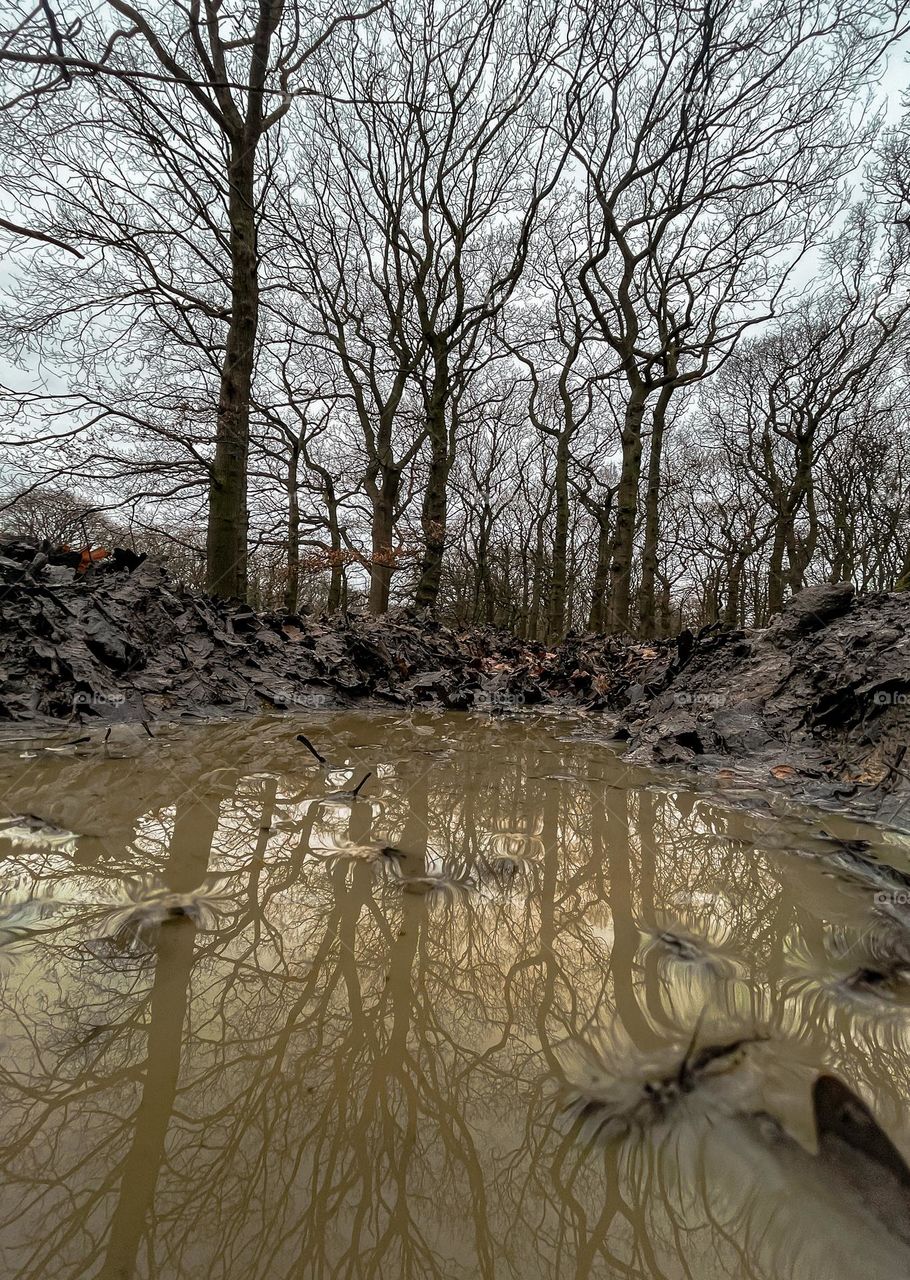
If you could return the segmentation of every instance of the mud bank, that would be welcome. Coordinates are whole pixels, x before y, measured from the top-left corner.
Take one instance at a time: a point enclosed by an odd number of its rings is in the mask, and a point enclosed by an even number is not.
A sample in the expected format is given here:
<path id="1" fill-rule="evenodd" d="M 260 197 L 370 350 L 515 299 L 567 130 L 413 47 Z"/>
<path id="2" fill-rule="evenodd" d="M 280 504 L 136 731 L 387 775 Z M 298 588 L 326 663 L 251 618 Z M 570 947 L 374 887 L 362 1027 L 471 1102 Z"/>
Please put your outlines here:
<path id="1" fill-rule="evenodd" d="M 910 738 L 910 595 L 856 596 L 848 586 L 816 586 L 793 598 L 768 629 L 752 631 L 712 628 L 647 645 L 601 636 L 571 636 L 553 648 L 487 630 L 454 631 L 408 610 L 378 618 L 356 615 L 327 619 L 277 613 L 260 614 L 239 603 L 218 602 L 173 583 L 162 567 L 121 552 L 88 567 L 75 553 L 47 553 L 27 541 L 0 543 L 0 720 L 45 724 L 196 718 L 279 710 L 331 709 L 369 704 L 412 706 L 417 704 L 504 713 L 535 707 L 587 712 L 589 731 L 619 739 L 635 764 L 693 767 L 722 775 L 744 769 L 776 786 L 798 779 L 823 792 L 893 794 L 910 788 L 910 761 L 903 763 Z"/>
<path id="2" fill-rule="evenodd" d="M 766 629 L 750 631 L 710 628 L 695 636 L 685 633 L 674 641 L 675 653 L 653 683 L 627 689 L 620 730 L 628 739 L 630 760 L 650 764 L 686 764 L 720 769 L 734 761 L 767 765 L 773 776 L 785 779 L 791 771 L 853 785 L 896 790 L 910 782 L 910 762 L 903 764 L 910 737 L 910 597 L 902 593 L 857 597 L 847 584 L 812 587 L 792 598 Z"/>
<path id="3" fill-rule="evenodd" d="M 643 663 L 626 645 L 599 639 L 571 642 L 554 651 L 487 630 L 456 632 L 406 609 L 377 618 L 356 614 L 321 619 L 286 613 L 259 613 L 240 603 L 214 600 L 173 582 L 161 566 L 126 555 L 105 560 L 85 571 L 57 556 L 34 567 L 35 548 L 22 542 L 0 546 L 0 720 L 156 720 L 278 710 L 344 708 L 369 702 L 407 706 L 428 702 L 452 709 L 510 710 L 543 704 L 613 706 Z"/>

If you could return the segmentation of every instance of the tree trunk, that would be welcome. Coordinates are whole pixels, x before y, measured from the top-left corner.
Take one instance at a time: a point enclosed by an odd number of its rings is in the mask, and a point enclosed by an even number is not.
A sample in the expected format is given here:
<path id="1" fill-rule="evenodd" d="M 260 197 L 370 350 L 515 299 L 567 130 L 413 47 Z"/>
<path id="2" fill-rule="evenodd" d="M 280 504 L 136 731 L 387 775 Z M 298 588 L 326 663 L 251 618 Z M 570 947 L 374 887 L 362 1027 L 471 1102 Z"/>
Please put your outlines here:
<path id="1" fill-rule="evenodd" d="M 326 607 L 327 613 L 337 613 L 342 605 L 344 577 L 343 570 L 342 554 L 340 548 L 337 553 L 333 551 L 330 573 L 330 581 Z"/>
<path id="2" fill-rule="evenodd" d="M 400 483 L 400 474 L 396 469 L 383 468 L 381 486 L 374 485 L 372 495 L 373 510 L 372 515 L 369 610 L 373 615 L 387 612 L 389 606 L 390 590 L 394 564 L 393 540 L 395 507 Z"/>
<path id="3" fill-rule="evenodd" d="M 610 567 L 610 585 L 606 616 L 606 629 L 610 634 L 629 631 L 631 611 L 631 587 L 634 538 L 637 518 L 642 449 L 641 431 L 647 394 L 646 389 L 639 384 L 632 388 L 626 409 L 622 433 L 622 460 L 620 481 L 617 493 L 616 517 Z"/>
<path id="4" fill-rule="evenodd" d="M 529 559 L 526 542 L 522 539 L 519 553 L 520 565 L 520 584 L 521 595 L 519 624 L 516 629 L 521 638 L 528 638 L 530 622 L 530 583 L 531 575 L 529 567 Z M 508 570 L 506 576 L 507 580 L 511 580 L 511 570 L 512 558 L 510 554 L 507 562 Z"/>
<path id="5" fill-rule="evenodd" d="M 478 565 L 479 596 L 483 604 L 482 612 L 475 611 L 475 622 L 477 616 L 481 616 L 485 625 L 493 625 L 495 613 L 494 592 L 489 560 L 489 545 L 492 522 L 492 515 L 489 506 L 485 506 L 481 515 L 481 527 L 477 550 Z"/>
<path id="6" fill-rule="evenodd" d="M 671 590 L 669 579 L 662 579 L 659 603 L 660 635 L 667 636 L 673 634 L 674 630 L 672 619 Z"/>
<path id="7" fill-rule="evenodd" d="M 300 449 L 296 444 L 291 446 L 291 452 L 287 474 L 288 512 L 287 580 L 284 595 L 284 608 L 290 614 L 296 613 L 299 599 L 300 561 L 300 521 L 298 469 L 299 465 Z"/>
<path id="8" fill-rule="evenodd" d="M 344 583 L 344 554 L 338 512 L 338 500 L 331 480 L 327 478 L 327 483 L 325 497 L 331 549 L 330 580 L 326 609 L 330 613 L 335 613 L 342 607 Z"/>
<path id="9" fill-rule="evenodd" d="M 659 509 L 662 449 L 666 420 L 666 412 L 675 386 L 669 382 L 662 387 L 652 414 L 652 430 L 648 464 L 645 505 L 645 524 L 641 581 L 638 598 L 639 616 L 639 633 L 647 639 L 656 633 L 655 584 L 658 565 L 657 560 L 659 537 Z"/>
<path id="10" fill-rule="evenodd" d="M 609 517 L 605 512 L 599 519 L 597 555 L 592 591 L 591 606 L 588 621 L 588 630 L 598 633 L 603 632 L 605 628 L 606 595 L 608 590 L 610 571 L 610 550 L 611 546 Z"/>
<path id="11" fill-rule="evenodd" d="M 250 403 L 259 310 L 258 257 L 255 215 L 254 146 L 247 141 L 233 145 L 228 172 L 231 270 L 231 315 L 226 338 L 218 401 L 215 451 L 210 470 L 206 574 L 207 591 L 216 596 L 245 598 L 247 589 L 247 465 L 249 449 Z"/>
<path id="12" fill-rule="evenodd" d="M 577 536 L 577 525 L 573 520 L 569 530 L 569 553 L 567 563 L 567 580 L 566 601 L 563 636 L 574 630 L 576 613 L 578 606 L 578 599 L 576 586 L 578 579 L 579 551 Z"/>
<path id="13" fill-rule="evenodd" d="M 788 517 L 784 514 L 779 514 L 776 522 L 769 566 L 767 605 L 768 617 L 779 612 L 783 604 L 785 589 L 785 579 L 783 569 L 784 555 L 788 537 Z"/>
<path id="14" fill-rule="evenodd" d="M 733 558 L 728 576 L 727 597 L 722 620 L 729 626 L 736 626 L 739 620 L 742 577 L 747 557 L 741 554 Z"/>
<path id="15" fill-rule="evenodd" d="M 570 510 L 568 489 L 569 441 L 567 433 L 563 432 L 558 439 L 554 480 L 555 522 L 553 543 L 547 631 L 547 638 L 553 641 L 562 640 L 565 630 L 567 583 L 567 559 Z"/>
<path id="16" fill-rule="evenodd" d="M 544 590 L 543 586 L 544 572 L 544 527 L 548 513 L 543 513 L 536 522 L 536 534 L 535 549 L 533 559 L 533 575 L 527 637 L 533 640 L 540 639 L 540 630 L 541 604 Z"/>
<path id="17" fill-rule="evenodd" d="M 788 556 L 790 588 L 794 594 L 802 590 L 805 584 L 805 575 L 814 557 L 819 535 L 819 524 L 815 498 L 811 461 L 807 461 L 796 476 L 797 496 L 793 505 L 794 512 L 800 506 L 805 506 L 807 521 L 806 537 L 801 541 L 797 539 L 795 523 L 791 521 L 790 534 L 787 551 Z"/>
<path id="18" fill-rule="evenodd" d="M 430 461 L 421 514 L 421 524 L 424 537 L 424 550 L 415 595 L 415 606 L 435 610 L 441 582 L 446 531 L 448 481 L 452 463 L 447 418 L 449 380 L 446 354 L 436 352 L 433 384 L 427 408 L 427 434 L 430 446 Z"/>

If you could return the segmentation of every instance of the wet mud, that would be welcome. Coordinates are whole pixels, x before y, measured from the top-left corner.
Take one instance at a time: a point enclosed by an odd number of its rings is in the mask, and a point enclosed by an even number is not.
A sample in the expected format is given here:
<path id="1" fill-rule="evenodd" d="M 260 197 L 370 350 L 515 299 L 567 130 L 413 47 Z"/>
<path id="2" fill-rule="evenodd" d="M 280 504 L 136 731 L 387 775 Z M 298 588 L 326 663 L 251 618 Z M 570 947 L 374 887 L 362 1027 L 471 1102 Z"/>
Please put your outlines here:
<path id="1" fill-rule="evenodd" d="M 211 600 L 173 583 L 162 567 L 121 552 L 85 569 L 69 555 L 50 556 L 25 541 L 0 543 L 0 723 L 86 726 L 220 717 L 269 711 L 320 711 L 357 706 L 432 707 L 510 715 L 543 709 L 578 712 L 591 736 L 619 741 L 633 763 L 698 770 L 723 784 L 782 792 L 902 823 L 910 806 L 910 593 L 857 598 L 846 585 L 810 588 L 790 600 L 768 628 L 750 632 L 717 626 L 648 644 L 617 637 L 571 635 L 552 648 L 485 629 L 454 631 L 408 609 L 379 618 L 351 614 L 328 618 L 257 612 L 242 604 Z"/>

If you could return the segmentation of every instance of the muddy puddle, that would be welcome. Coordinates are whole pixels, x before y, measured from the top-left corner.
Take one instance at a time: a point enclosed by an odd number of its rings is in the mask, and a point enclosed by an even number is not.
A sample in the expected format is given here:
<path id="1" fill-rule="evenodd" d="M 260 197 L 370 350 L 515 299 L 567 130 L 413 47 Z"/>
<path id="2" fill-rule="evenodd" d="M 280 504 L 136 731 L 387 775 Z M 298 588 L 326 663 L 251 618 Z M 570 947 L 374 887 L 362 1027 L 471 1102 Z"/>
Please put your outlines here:
<path id="1" fill-rule="evenodd" d="M 831 818 L 763 815 L 626 766 L 564 722 L 418 714 L 285 719 L 119 733 L 107 743 L 7 744 L 0 752 L 0 1273 L 23 1280 L 412 1278 L 697 1277 L 882 1277 L 908 1274 L 910 1199 L 896 1151 L 874 1160 L 815 1131 L 811 1090 L 825 1071 L 864 1097 L 900 1152 L 910 1153 L 910 877 L 905 839 Z M 325 764 L 296 738 L 304 731 Z"/>

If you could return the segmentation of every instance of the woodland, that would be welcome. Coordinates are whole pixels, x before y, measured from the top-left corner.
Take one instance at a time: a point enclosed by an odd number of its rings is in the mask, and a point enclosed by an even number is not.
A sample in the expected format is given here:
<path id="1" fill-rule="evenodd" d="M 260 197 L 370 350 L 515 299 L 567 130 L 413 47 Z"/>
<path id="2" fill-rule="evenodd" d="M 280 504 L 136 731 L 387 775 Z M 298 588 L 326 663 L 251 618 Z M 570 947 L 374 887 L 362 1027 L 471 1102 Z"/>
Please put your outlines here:
<path id="1" fill-rule="evenodd" d="M 894 89 L 905 63 L 906 15 L 885 0 L 617 0 L 390 0 L 356 11 L 277 0 L 40 4 L 4 9 L 0 348 L 3 354 L 1 523 L 6 530 L 70 545 L 125 545 L 158 557 L 191 588 L 295 612 L 415 605 L 455 625 L 493 625 L 549 642 L 574 629 L 654 638 L 714 622 L 761 626 L 805 585 L 847 582 L 863 593 L 903 588 L 910 576 L 907 425 L 910 240 L 910 116 Z"/>

